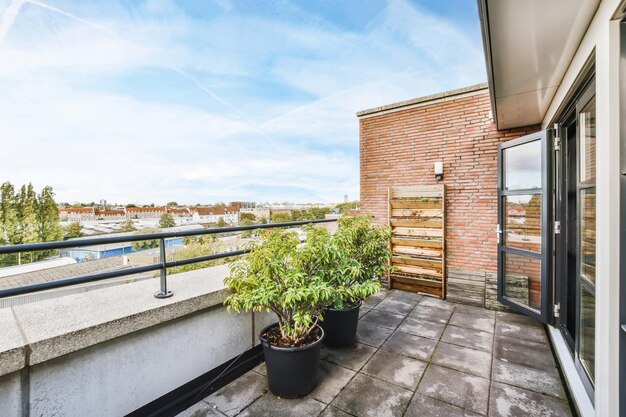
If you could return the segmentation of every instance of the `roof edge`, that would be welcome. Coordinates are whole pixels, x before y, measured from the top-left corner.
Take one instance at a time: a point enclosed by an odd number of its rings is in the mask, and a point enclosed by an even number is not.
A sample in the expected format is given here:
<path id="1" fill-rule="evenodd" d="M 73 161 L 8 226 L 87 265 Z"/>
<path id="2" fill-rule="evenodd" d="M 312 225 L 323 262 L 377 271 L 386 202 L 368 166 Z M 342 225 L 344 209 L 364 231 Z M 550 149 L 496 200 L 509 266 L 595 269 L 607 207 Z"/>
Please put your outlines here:
<path id="1" fill-rule="evenodd" d="M 404 101 L 398 102 L 363 110 L 356 113 L 357 117 L 361 117 L 379 113 L 385 113 L 403 110 L 407 108 L 420 106 L 452 98 L 453 97 L 475 93 L 488 89 L 490 87 L 486 82 L 457 89 L 447 91 Z"/>

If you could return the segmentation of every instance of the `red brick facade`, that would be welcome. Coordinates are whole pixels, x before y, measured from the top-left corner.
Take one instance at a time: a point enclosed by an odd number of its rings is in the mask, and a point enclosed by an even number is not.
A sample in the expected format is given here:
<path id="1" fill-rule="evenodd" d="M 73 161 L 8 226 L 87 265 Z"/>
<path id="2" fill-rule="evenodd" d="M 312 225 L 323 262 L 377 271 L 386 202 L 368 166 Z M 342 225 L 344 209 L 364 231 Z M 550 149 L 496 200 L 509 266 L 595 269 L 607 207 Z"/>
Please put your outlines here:
<path id="1" fill-rule="evenodd" d="M 425 185 L 442 183 L 446 185 L 446 262 L 448 271 L 456 269 L 481 273 L 495 273 L 497 266 L 497 247 L 495 230 L 497 222 L 497 146 L 502 142 L 539 130 L 538 126 L 502 131 L 498 131 L 490 115 L 491 108 L 488 90 L 483 87 L 459 94 L 446 93 L 431 101 L 420 102 L 413 107 L 384 110 L 368 114 L 360 113 L 360 163 L 361 211 L 372 213 L 379 224 L 387 224 L 387 187 L 393 185 Z M 434 178 L 433 163 L 442 160 L 444 167 L 444 178 L 439 182 Z"/>

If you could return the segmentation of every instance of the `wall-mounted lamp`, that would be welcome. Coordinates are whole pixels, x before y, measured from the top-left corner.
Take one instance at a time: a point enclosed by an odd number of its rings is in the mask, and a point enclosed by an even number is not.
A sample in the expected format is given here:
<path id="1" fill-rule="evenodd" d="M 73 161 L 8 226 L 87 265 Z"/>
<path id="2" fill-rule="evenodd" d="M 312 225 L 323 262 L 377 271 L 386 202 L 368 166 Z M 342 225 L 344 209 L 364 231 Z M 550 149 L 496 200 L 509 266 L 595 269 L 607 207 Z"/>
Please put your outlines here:
<path id="1" fill-rule="evenodd" d="M 443 177 L 443 162 L 435 162 L 434 165 L 434 171 L 435 177 L 437 180 L 441 180 Z"/>

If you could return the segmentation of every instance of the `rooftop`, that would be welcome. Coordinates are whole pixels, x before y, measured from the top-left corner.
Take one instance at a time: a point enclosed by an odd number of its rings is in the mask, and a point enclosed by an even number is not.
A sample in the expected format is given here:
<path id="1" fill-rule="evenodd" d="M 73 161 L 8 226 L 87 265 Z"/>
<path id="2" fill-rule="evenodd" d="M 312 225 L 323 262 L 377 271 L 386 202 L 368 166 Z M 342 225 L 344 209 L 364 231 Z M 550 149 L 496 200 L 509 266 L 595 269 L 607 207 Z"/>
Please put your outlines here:
<path id="1" fill-rule="evenodd" d="M 268 393 L 264 363 L 182 413 L 178 417 L 221 416 L 325 416 L 408 416 L 570 416 L 571 412 L 560 375 L 544 328 L 540 323 L 521 315 L 456 304 L 407 292 L 394 290 L 382 292 L 366 300 L 361 309 L 357 346 L 346 349 L 323 348 L 319 384 L 309 396 L 295 400 L 280 399 Z"/>

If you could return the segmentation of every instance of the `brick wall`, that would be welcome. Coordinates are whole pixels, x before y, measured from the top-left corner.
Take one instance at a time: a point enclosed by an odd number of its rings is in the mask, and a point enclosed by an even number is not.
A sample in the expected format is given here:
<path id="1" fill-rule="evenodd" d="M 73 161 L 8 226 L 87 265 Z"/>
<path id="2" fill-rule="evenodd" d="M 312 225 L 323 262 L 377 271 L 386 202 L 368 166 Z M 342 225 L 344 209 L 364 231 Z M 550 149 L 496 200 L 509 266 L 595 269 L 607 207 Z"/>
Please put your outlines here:
<path id="1" fill-rule="evenodd" d="M 501 142 L 540 130 L 538 126 L 499 131 L 489 116 L 491 108 L 488 89 L 482 88 L 459 95 L 438 95 L 437 101 L 420 103 L 418 107 L 361 115 L 360 122 L 360 161 L 361 211 L 372 213 L 379 224 L 387 224 L 387 188 L 391 185 L 426 185 L 439 183 L 434 178 L 433 165 L 436 160 L 444 163 L 444 178 L 440 183 L 446 184 L 446 259 L 448 282 L 448 296 L 450 300 L 497 308 L 493 278 L 497 265 L 496 235 L 497 213 L 497 147 Z"/>

